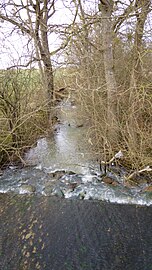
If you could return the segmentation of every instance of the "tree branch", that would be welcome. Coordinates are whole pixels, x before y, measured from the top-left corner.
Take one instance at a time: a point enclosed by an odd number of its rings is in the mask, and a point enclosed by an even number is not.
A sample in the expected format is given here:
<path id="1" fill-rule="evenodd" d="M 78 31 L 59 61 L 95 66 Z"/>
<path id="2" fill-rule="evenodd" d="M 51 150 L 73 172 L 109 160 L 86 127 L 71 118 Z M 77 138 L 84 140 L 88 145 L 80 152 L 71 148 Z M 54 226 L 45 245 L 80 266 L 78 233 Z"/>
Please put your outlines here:
<path id="1" fill-rule="evenodd" d="M 128 18 L 130 13 L 133 11 L 134 7 L 133 8 L 132 1 L 129 6 L 124 10 L 123 14 L 120 15 L 113 25 L 113 31 L 116 33 L 119 29 L 123 23 L 126 19 L 127 18 Z"/>
<path id="2" fill-rule="evenodd" d="M 18 67 L 16 68 L 22 67 L 26 68 L 27 67 L 32 63 L 36 61 L 40 61 L 42 59 L 35 58 L 34 56 L 34 58 L 30 60 L 25 64 L 24 65 L 22 64 L 19 65 L 19 64 L 8 67 L 7 70 L 8 70 Z"/>
<path id="3" fill-rule="evenodd" d="M 6 16 L 0 13 L 0 18 L 5 21 L 9 22 L 15 26 L 17 26 L 21 31 L 26 33 L 30 35 L 31 37 L 32 35 L 32 34 L 30 30 L 24 26 L 23 25 L 22 23 L 19 23 L 13 19 Z"/>

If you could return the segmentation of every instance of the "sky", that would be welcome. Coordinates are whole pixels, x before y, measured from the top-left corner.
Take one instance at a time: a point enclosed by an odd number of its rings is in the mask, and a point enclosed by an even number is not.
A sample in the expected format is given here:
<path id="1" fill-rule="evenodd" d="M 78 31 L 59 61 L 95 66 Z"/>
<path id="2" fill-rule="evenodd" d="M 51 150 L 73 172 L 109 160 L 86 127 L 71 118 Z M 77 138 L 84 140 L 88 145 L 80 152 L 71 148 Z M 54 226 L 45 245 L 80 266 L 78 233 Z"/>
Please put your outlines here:
<path id="1" fill-rule="evenodd" d="M 27 63 L 29 59 L 28 56 L 28 50 L 30 50 L 30 54 L 33 50 L 32 46 L 27 46 L 27 39 L 25 35 L 20 35 L 16 33 L 18 32 L 12 32 L 13 26 L 9 23 L 1 23 L 0 26 L 0 67 L 1 69 L 5 69 L 16 64 L 18 64 L 23 63 L 21 64 Z M 62 2 L 61 0 L 57 0 L 56 3 L 55 8 L 56 6 L 56 11 L 50 21 L 53 24 L 67 24 L 71 22 L 73 17 L 72 14 L 72 5 L 70 10 L 65 6 L 68 6 L 70 1 L 68 0 Z M 51 36 L 49 39 L 50 51 L 52 51 L 58 47 L 60 45 L 61 41 L 59 39 L 57 34 L 51 34 Z M 22 14 L 24 18 L 24 15 L 26 18 L 26 13 L 25 11 L 25 16 L 23 12 Z"/>
<path id="2" fill-rule="evenodd" d="M 26 35 L 20 35 L 15 32 L 11 31 L 14 29 L 10 23 L 4 23 L 0 22 L 0 67 L 1 69 L 5 69 L 16 64 L 24 64 L 28 62 L 30 58 L 29 59 L 29 55 L 28 51 L 30 51 L 30 56 L 34 50 L 31 45 L 27 44 L 27 40 Z M 75 10 L 71 3 L 71 0 L 56 0 L 55 3 L 56 12 L 50 20 L 51 24 L 56 25 L 68 24 L 72 22 L 74 15 Z M 61 39 L 59 39 L 59 35 L 55 34 L 56 33 L 51 33 L 49 40 L 50 51 L 52 51 L 59 47 L 61 43 Z M 86 3 L 85 4 L 89 10 L 93 9 L 98 8 L 98 0 L 82 0 Z M 146 37 L 148 41 L 148 37 L 151 42 L 151 31 L 152 27 L 151 26 L 150 20 L 149 18 L 147 25 L 147 29 L 150 29 L 149 33 L 149 37 L 147 33 Z M 127 27 L 124 26 L 124 31 L 128 31 L 129 27 L 126 25 Z M 26 18 L 26 12 L 25 12 L 21 14 L 24 16 L 22 17 Z M 15 0 L 16 2 L 20 3 L 20 0 Z M 62 55 L 59 59 L 63 60 L 63 59 Z M 123 2 L 127 3 L 129 1 L 127 0 Z"/>

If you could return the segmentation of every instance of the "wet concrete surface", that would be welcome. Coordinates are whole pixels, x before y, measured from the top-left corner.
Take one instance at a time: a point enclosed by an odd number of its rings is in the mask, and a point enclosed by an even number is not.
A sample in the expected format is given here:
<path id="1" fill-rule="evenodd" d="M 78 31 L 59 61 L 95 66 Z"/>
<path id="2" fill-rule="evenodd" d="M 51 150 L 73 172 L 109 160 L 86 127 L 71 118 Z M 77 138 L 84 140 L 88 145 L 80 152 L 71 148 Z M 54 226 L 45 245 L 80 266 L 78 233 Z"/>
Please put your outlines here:
<path id="1" fill-rule="evenodd" d="M 63 199 L 55 197 L 47 197 L 35 195 L 26 195 L 0 194 L 0 230 L 1 234 L 0 239 L 0 269 L 7 270 L 22 270 L 26 269 L 31 270 L 39 269 L 44 270 L 139 270 L 152 270 L 152 207 L 143 206 L 115 204 L 99 201 L 91 201 Z"/>

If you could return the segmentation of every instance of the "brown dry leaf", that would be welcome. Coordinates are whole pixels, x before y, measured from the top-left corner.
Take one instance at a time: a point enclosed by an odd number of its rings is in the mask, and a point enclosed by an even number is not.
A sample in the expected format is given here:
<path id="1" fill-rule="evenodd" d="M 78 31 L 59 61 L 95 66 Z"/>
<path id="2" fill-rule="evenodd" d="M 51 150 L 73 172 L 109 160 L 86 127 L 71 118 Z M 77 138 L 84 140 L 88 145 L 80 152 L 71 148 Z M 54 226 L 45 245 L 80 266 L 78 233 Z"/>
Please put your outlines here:
<path id="1" fill-rule="evenodd" d="M 30 238 L 30 242 L 29 243 L 31 247 L 33 244 L 33 242 Z"/>
<path id="2" fill-rule="evenodd" d="M 36 264 L 36 269 L 40 269 L 40 265 L 38 261 Z"/>
<path id="3" fill-rule="evenodd" d="M 32 229 L 34 224 L 31 224 L 29 228 L 31 230 Z"/>
<path id="4" fill-rule="evenodd" d="M 33 222 L 33 224 L 38 223 L 38 222 L 36 218 Z"/>
<path id="5" fill-rule="evenodd" d="M 25 249 L 22 253 L 24 257 L 26 253 L 26 252 Z"/>
<path id="6" fill-rule="evenodd" d="M 33 234 L 32 232 L 29 232 L 25 237 L 26 240 L 30 238 Z"/>
<path id="7" fill-rule="evenodd" d="M 28 261 L 26 259 L 24 262 L 24 265 L 27 265 L 28 263 Z"/>
<path id="8" fill-rule="evenodd" d="M 30 257 L 30 253 L 28 251 L 25 256 L 28 257 Z"/>
<path id="9" fill-rule="evenodd" d="M 36 251 L 36 247 L 34 247 L 32 253 L 36 253 L 37 249 Z"/>
<path id="10" fill-rule="evenodd" d="M 44 242 L 41 249 L 43 250 L 45 246 Z"/>

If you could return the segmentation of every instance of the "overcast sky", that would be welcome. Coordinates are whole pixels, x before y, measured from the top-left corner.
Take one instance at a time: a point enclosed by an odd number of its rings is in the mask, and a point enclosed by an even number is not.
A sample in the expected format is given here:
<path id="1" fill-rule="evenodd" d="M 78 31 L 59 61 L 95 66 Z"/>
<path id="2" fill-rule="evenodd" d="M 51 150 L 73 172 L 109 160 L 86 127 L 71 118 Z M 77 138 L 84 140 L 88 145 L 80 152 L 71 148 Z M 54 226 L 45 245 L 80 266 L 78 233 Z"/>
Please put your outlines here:
<path id="1" fill-rule="evenodd" d="M 13 26 L 9 23 L 0 23 L 0 69 L 4 69 L 16 64 L 23 64 L 27 63 L 31 54 L 33 50 L 32 46 L 28 46 L 28 49 L 27 46 L 27 40 L 26 35 L 19 35 L 15 32 L 12 32 Z M 56 0 L 55 3 L 55 7 L 56 11 L 54 15 L 52 17 L 50 21 L 51 24 L 67 24 L 73 21 L 74 13 L 75 9 L 73 8 L 70 0 Z M 58 36 L 59 35 L 51 34 L 49 41 L 50 50 L 53 50 L 58 47 L 61 42 L 61 41 Z M 85 7 L 90 10 L 93 9 L 98 8 L 98 0 L 86 0 L 85 3 Z M 149 19 L 146 26 L 147 30 L 150 29 L 149 34 L 147 31 L 146 36 L 146 40 L 150 40 L 151 42 L 151 32 L 152 26 L 151 28 L 150 17 Z M 125 24 L 127 25 L 123 27 L 124 31 L 128 31 L 129 29 L 129 25 Z M 124 4 L 125 3 L 129 2 L 126 0 L 126 2 L 124 0 Z M 27 48 L 30 52 L 30 55 L 27 50 Z M 21 1 L 19 0 L 15 0 L 19 2 Z M 26 16 L 26 11 L 25 13 L 25 18 Z M 119 12 L 121 12 L 120 9 Z"/>
<path id="2" fill-rule="evenodd" d="M 26 36 L 22 35 L 19 35 L 15 32 L 11 33 L 13 28 L 13 26 L 9 23 L 1 23 L 0 28 L 0 68 L 3 69 L 7 68 L 13 65 L 18 63 L 18 64 L 27 62 L 28 57 L 27 46 L 27 40 Z M 56 11 L 52 18 L 50 19 L 51 24 L 67 24 L 71 22 L 73 17 L 72 14 L 72 5 L 71 7 L 71 11 L 67 8 L 65 7 L 69 5 L 69 0 L 65 1 L 57 0 L 55 5 Z M 49 40 L 50 49 L 53 50 L 58 47 L 61 42 L 56 34 L 51 34 L 51 38 Z M 28 49 L 32 52 L 32 48 L 31 45 Z"/>

